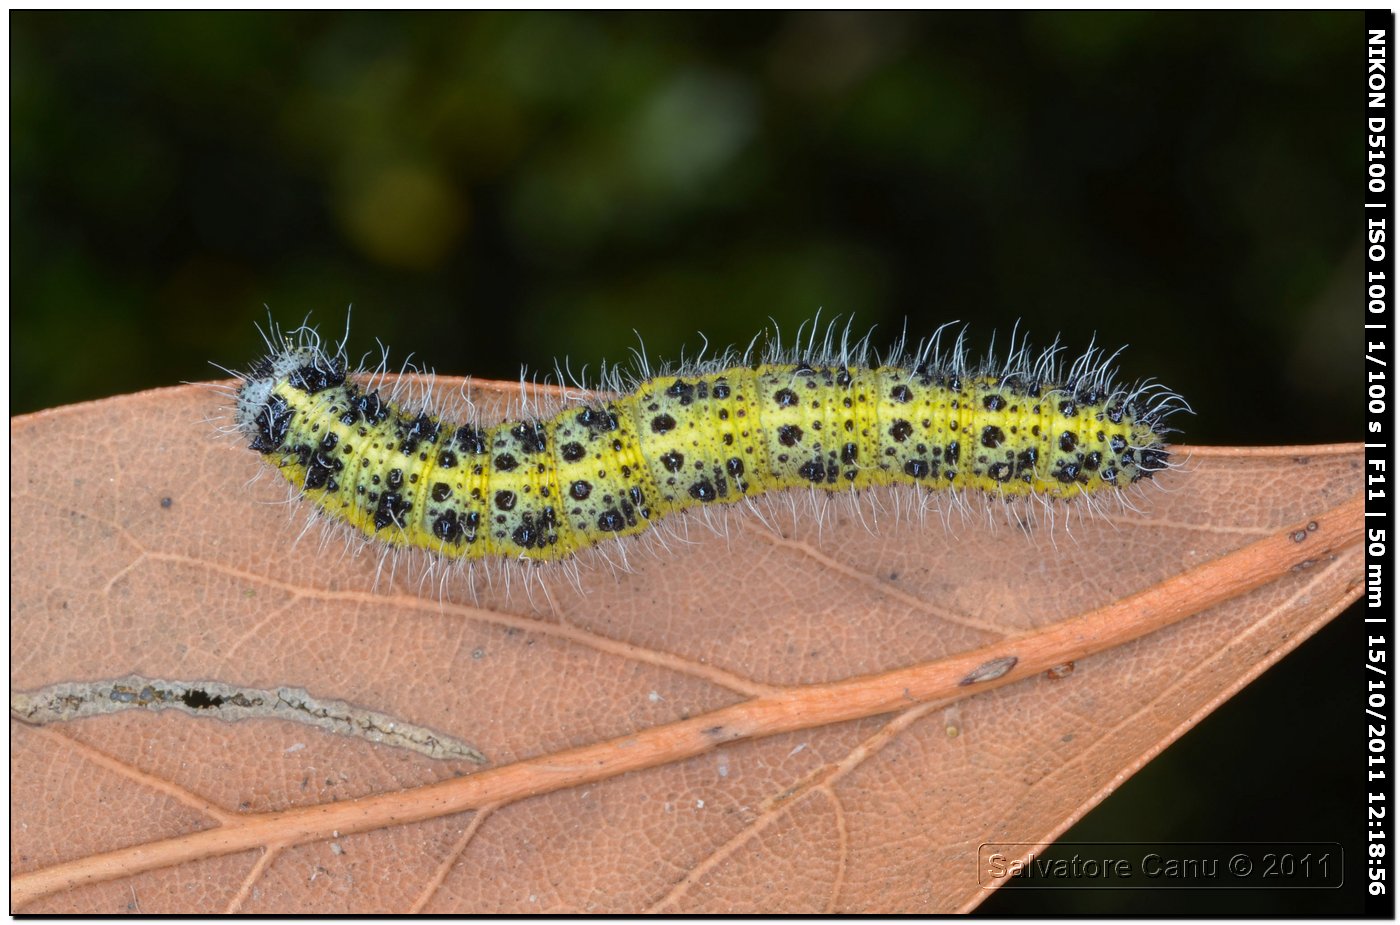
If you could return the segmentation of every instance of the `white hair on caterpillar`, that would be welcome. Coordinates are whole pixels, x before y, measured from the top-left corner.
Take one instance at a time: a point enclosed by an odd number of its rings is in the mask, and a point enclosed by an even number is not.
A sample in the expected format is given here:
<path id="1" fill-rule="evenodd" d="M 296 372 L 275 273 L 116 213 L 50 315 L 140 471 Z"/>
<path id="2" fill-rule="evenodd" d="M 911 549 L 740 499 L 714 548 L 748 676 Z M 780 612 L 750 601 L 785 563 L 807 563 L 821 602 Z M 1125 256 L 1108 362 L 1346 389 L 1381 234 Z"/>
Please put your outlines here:
<path id="1" fill-rule="evenodd" d="M 378 363 L 350 371 L 346 334 L 331 344 L 305 322 L 285 334 L 271 319 L 263 335 L 269 353 L 244 373 L 235 373 L 239 387 L 215 386 L 234 403 L 224 410 L 220 432 L 258 439 L 259 423 L 276 384 L 293 375 L 344 377 L 409 416 L 424 416 L 458 426 L 485 428 L 502 421 L 543 421 L 571 408 L 601 408 L 610 397 L 628 394 L 650 380 L 711 375 L 737 367 L 794 366 L 793 381 L 811 367 L 903 369 L 910 384 L 919 376 L 1013 380 L 1061 384 L 1045 390 L 1043 397 L 1097 395 L 1104 406 L 1135 406 L 1157 436 L 1175 431 L 1163 424 L 1170 415 L 1191 409 L 1178 394 L 1151 379 L 1116 386 L 1118 350 L 1110 354 L 1093 344 L 1066 363 L 1058 338 L 1042 351 L 1033 351 L 1018 325 L 1012 327 L 1005 357 L 997 359 L 994 338 L 984 359 L 970 361 L 965 325 L 945 351 L 942 340 L 957 322 L 945 323 L 909 351 L 904 333 L 883 355 L 871 347 L 874 327 L 853 338 L 852 321 L 803 322 L 791 345 L 785 345 L 776 322 L 741 349 L 732 346 L 706 358 L 707 340 L 692 358 L 655 364 L 639 343 L 628 366 L 602 364 L 595 389 L 570 371 L 567 358 L 543 382 L 522 372 L 517 395 L 488 415 L 468 378 L 455 388 L 440 388 L 434 374 L 407 361 L 390 375 L 389 350 L 380 344 Z M 639 534 L 611 537 L 554 561 L 498 556 L 482 559 L 444 557 L 421 547 L 391 543 L 366 533 L 312 505 L 294 544 L 317 532 L 322 553 L 341 538 L 343 559 L 364 559 L 378 551 L 373 584 L 398 584 L 402 572 L 419 588 L 445 600 L 463 589 L 473 600 L 482 589 L 512 594 L 519 585 L 534 606 L 537 593 L 552 611 L 557 587 L 584 591 L 583 575 L 594 570 L 628 572 L 636 559 L 668 559 L 682 547 L 733 536 L 737 526 L 753 523 L 778 536 L 803 524 L 814 524 L 819 536 L 829 523 L 851 521 L 875 536 L 889 520 L 927 525 L 932 517 L 946 531 L 1010 527 L 1028 536 L 1045 536 L 1052 545 L 1060 532 L 1073 541 L 1073 524 L 1141 512 L 1135 502 L 1145 499 L 1141 482 L 1134 481 L 1110 492 L 1081 492 L 1066 499 L 1037 493 L 1015 495 L 961 487 L 931 489 L 920 484 L 899 484 L 834 492 L 813 487 L 786 488 L 724 504 L 682 510 L 654 520 Z M 1184 461 L 1161 452 L 1159 469 L 1180 469 Z M 306 499 L 302 489 L 288 482 L 286 504 Z M 1131 444 L 1128 450 L 1153 453 L 1157 444 Z"/>

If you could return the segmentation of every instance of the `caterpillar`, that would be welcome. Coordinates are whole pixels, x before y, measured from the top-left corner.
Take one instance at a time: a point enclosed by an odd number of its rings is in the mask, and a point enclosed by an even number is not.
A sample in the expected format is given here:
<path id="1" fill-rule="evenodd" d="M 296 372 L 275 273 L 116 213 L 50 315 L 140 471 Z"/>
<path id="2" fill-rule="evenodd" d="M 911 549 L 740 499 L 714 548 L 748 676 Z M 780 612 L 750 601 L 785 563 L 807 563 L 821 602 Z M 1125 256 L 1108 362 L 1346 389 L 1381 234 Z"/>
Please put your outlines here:
<path id="1" fill-rule="evenodd" d="M 869 347 L 869 334 L 852 345 L 849 330 L 830 325 L 819 340 L 815 322 L 804 346 L 736 352 L 653 373 L 643 357 L 636 373 L 604 372 L 607 395 L 584 393 L 547 412 L 494 423 L 445 420 L 427 400 L 399 403 L 349 371 L 344 340 L 331 349 L 305 324 L 287 338 L 271 329 L 268 354 L 239 377 L 233 422 L 254 450 L 324 514 L 372 542 L 422 549 L 446 559 L 564 560 L 611 540 L 642 533 L 682 510 L 737 502 L 788 488 L 855 493 L 877 486 L 908 484 L 930 491 L 1055 501 L 1119 497 L 1131 486 L 1172 466 L 1164 421 L 1187 405 L 1175 392 L 1151 381 L 1127 387 L 1113 384 L 1115 355 L 1091 348 L 1065 366 L 1058 343 L 1036 355 L 1014 336 L 1006 361 L 969 362 L 961 334 L 950 354 L 942 355 L 937 334 L 906 355 L 903 340 L 878 363 Z"/>

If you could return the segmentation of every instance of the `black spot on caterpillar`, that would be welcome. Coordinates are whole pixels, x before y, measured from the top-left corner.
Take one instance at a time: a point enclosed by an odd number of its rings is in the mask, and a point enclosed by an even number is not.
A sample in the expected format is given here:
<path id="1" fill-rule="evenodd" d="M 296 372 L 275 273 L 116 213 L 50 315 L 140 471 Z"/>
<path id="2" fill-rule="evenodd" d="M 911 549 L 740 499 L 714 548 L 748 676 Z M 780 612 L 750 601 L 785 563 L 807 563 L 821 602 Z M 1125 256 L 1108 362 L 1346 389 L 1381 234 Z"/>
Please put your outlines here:
<path id="1" fill-rule="evenodd" d="M 329 517 L 377 543 L 420 548 L 450 559 L 565 559 L 607 541 L 642 533 L 675 513 L 798 487 L 848 493 L 902 483 L 932 492 L 978 492 L 1001 498 L 1032 497 L 1046 501 L 1113 496 L 1171 466 L 1165 419 L 1187 406 L 1173 391 L 1150 382 L 1127 387 L 1114 384 L 1113 356 L 1091 347 L 1070 364 L 1060 364 L 1057 345 L 1035 355 L 1014 337 L 1005 362 L 969 363 L 960 335 L 950 354 L 940 353 L 937 335 L 906 354 L 902 342 L 877 363 L 868 347 L 869 335 L 851 345 L 848 332 L 829 325 L 819 342 L 814 326 L 804 349 L 734 353 L 672 371 L 612 377 L 604 384 L 613 397 L 584 397 L 540 415 L 494 423 L 445 421 L 428 401 L 400 405 L 349 371 L 343 343 L 328 351 L 313 328 L 269 337 L 270 352 L 241 376 L 234 421 L 250 446 Z"/>

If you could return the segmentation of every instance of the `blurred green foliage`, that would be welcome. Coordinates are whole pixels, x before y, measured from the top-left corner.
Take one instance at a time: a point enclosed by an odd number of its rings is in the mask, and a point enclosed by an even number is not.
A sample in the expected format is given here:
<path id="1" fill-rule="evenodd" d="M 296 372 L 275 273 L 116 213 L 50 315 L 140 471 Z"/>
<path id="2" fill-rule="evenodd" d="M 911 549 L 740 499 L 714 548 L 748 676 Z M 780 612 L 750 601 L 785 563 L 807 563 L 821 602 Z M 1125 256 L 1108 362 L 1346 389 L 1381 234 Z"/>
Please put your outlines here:
<path id="1" fill-rule="evenodd" d="M 574 368 L 625 358 L 637 331 L 654 357 L 675 358 L 684 345 L 745 343 L 771 316 L 788 332 L 818 311 L 847 314 L 887 345 L 905 321 L 917 336 L 950 319 L 969 321 L 977 350 L 1018 319 L 1042 342 L 1131 344 L 1121 361 L 1125 377 L 1157 376 L 1187 395 L 1198 414 L 1179 423 L 1190 441 L 1237 444 L 1342 441 L 1360 434 L 1361 14 L 1356 12 L 720 13 L 11 13 L 11 271 L 13 412 L 217 375 L 207 361 L 243 367 L 262 351 L 254 322 L 312 320 L 338 333 L 353 302 L 352 351 L 375 350 L 375 337 L 443 372 L 509 379 L 567 356 Z M 1081 837 L 1196 837 L 1224 811 L 1241 814 L 1214 837 L 1242 837 L 1281 817 L 1297 823 L 1277 837 L 1338 838 L 1325 820 L 1338 818 L 1348 779 L 1312 743 L 1318 766 L 1295 773 L 1338 789 L 1276 803 L 1258 782 L 1220 782 L 1221 803 L 1182 801 L 1181 782 L 1209 776 L 1210 753 L 1172 778 L 1172 753 L 1131 782 L 1136 802 L 1110 801 L 1128 821 Z M 1189 740 L 1219 748 L 1246 737 L 1263 762 L 1299 762 L 1289 729 L 1335 730 L 1324 699 L 1303 695 L 1271 736 L 1208 723 Z M 985 910 L 1177 909 L 1154 895 L 1002 893 Z M 1302 893 L 1283 904 L 1195 893 L 1201 910 L 1348 911 L 1337 894 Z M 1331 670 L 1334 650 L 1318 646 L 1314 671 Z"/>
<path id="2" fill-rule="evenodd" d="M 1337 440 L 1354 433 L 1358 301 L 1354 80 L 1344 61 L 1361 19 L 1353 13 L 690 14 L 18 13 L 12 17 L 12 279 L 15 411 L 214 375 L 206 361 L 242 366 L 260 350 L 252 324 L 273 315 L 338 328 L 353 302 L 352 347 L 372 349 L 375 337 L 441 371 L 509 378 L 567 355 L 576 366 L 625 357 L 636 329 L 653 355 L 674 358 L 683 345 L 745 343 L 770 316 L 789 331 L 819 309 L 883 327 L 886 344 L 906 319 L 916 335 L 952 318 L 970 322 L 978 349 L 1017 319 L 1042 341 L 1126 343 L 1125 374 L 1159 376 L 1187 394 L 1199 413 L 1184 426 L 1192 440 L 1233 443 Z"/>

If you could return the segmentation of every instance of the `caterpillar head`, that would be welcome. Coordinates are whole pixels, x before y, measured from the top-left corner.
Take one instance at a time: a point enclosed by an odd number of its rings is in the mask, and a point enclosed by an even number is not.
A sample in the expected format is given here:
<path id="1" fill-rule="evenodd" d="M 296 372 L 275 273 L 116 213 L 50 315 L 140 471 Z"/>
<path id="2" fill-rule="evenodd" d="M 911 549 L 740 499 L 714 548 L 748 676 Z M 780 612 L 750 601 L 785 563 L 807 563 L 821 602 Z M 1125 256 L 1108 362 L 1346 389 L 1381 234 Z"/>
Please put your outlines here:
<path id="1" fill-rule="evenodd" d="M 316 344 L 304 344 L 287 348 L 258 362 L 243 377 L 243 383 L 238 393 L 235 408 L 235 420 L 239 428 L 249 439 L 250 448 L 269 455 L 281 448 L 294 412 L 286 396 L 279 389 L 295 389 L 310 395 L 343 384 L 346 378 L 346 362 L 343 356 L 328 356 Z"/>

